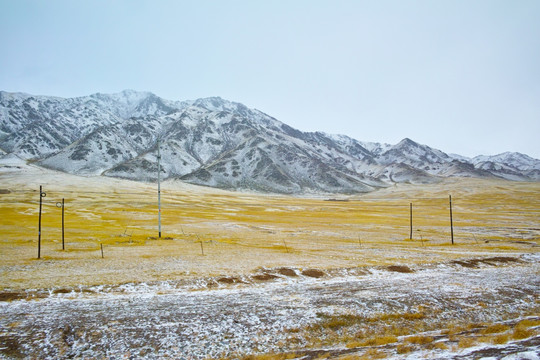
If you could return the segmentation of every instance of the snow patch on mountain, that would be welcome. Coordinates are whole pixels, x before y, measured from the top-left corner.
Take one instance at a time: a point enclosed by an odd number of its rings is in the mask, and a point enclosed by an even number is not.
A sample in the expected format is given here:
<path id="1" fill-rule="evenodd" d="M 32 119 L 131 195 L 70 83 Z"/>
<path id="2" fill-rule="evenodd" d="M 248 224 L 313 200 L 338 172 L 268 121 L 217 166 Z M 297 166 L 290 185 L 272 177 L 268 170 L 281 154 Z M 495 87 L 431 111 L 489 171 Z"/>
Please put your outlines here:
<path id="1" fill-rule="evenodd" d="M 360 145 L 362 146 L 376 156 L 380 155 L 385 152 L 389 150 L 393 145 L 386 143 L 371 142 L 359 141 Z"/>
<path id="2" fill-rule="evenodd" d="M 450 155 L 407 138 L 394 145 L 370 142 L 362 142 L 344 135 L 336 135 L 319 132 L 302 132 L 258 110 L 249 108 L 242 104 L 214 97 L 185 101 L 165 100 L 149 92 L 127 90 L 114 94 L 98 94 L 70 99 L 15 93 L 0 92 L 0 154 L 8 153 L 32 161 L 41 166 L 81 175 L 102 175 L 144 181 L 155 181 L 157 177 L 157 156 L 158 142 L 161 153 L 161 178 L 177 178 L 191 183 L 228 189 L 286 193 L 349 193 L 369 191 L 399 182 L 420 183 L 436 182 L 446 177 L 492 177 L 523 181 L 536 181 L 540 179 L 540 161 L 519 153 L 505 153 L 494 156 L 479 156 L 472 159 L 454 154 Z"/>

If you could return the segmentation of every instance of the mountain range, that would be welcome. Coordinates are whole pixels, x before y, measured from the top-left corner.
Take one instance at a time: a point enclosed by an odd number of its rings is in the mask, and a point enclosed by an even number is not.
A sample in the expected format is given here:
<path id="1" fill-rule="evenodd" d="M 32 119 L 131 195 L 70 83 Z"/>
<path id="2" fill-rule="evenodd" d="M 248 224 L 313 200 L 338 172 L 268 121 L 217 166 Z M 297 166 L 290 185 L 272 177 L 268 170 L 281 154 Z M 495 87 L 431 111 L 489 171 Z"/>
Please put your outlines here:
<path id="1" fill-rule="evenodd" d="M 301 132 L 258 110 L 216 97 L 205 98 L 192 101 L 172 101 L 163 99 L 151 93 L 126 90 L 116 94 L 95 94 L 83 97 L 64 98 L 13 93 L 0 91 L 0 152 L 1 156 L 15 155 L 40 166 L 79 175 L 100 175 L 143 181 L 157 181 L 157 151 L 159 146 L 161 155 L 160 168 L 162 179 L 175 178 L 190 183 L 227 189 L 295 194 L 316 192 L 333 193 L 365 192 L 397 183 L 432 183 L 448 177 L 500 178 L 517 181 L 540 181 L 540 161 L 520 153 L 504 153 L 493 156 L 477 156 L 472 158 L 446 153 L 406 138 L 394 145 L 359 141 L 344 135 L 332 135 L 320 132 Z"/>

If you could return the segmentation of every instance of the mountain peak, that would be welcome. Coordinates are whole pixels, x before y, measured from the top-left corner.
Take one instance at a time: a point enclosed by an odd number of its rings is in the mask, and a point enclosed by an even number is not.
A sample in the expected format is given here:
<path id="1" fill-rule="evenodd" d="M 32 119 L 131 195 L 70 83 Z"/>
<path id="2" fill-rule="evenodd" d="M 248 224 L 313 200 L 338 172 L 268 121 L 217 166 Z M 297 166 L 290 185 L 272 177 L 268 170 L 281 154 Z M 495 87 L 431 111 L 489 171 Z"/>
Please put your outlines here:
<path id="1" fill-rule="evenodd" d="M 151 92 L 145 91 L 138 91 L 131 89 L 125 89 L 120 92 L 120 93 L 125 95 L 128 96 L 138 94 L 152 94 Z"/>
<path id="2" fill-rule="evenodd" d="M 224 111 L 238 114 L 243 116 L 247 116 L 255 111 L 250 109 L 246 106 L 240 103 L 235 102 L 223 99 L 220 97 L 216 96 L 214 97 L 200 98 L 192 102 L 192 105 L 204 108 L 210 111 L 215 111 L 220 112 Z"/>
<path id="3" fill-rule="evenodd" d="M 481 155 L 477 156 L 472 159 L 472 163 L 478 166 L 482 166 L 482 163 L 494 163 L 503 164 L 507 166 L 510 166 L 521 171 L 526 170 L 540 170 L 540 160 L 535 159 L 525 154 L 517 152 L 506 152 L 491 156 Z"/>
<path id="4" fill-rule="evenodd" d="M 89 96 L 92 97 L 106 99 L 112 99 L 116 101 L 138 102 L 143 100 L 148 97 L 155 96 L 153 93 L 145 91 L 137 91 L 130 89 L 125 89 L 120 92 L 108 94 L 100 93 L 99 92 Z"/>
<path id="5" fill-rule="evenodd" d="M 224 107 L 231 107 L 231 105 L 236 103 L 232 102 L 224 99 L 218 96 L 213 96 L 215 97 L 210 97 L 200 98 L 194 101 L 193 100 L 193 105 L 203 107 L 209 110 L 214 111 L 222 111 Z"/>
<path id="6" fill-rule="evenodd" d="M 395 147 L 399 147 L 407 145 L 408 146 L 419 146 L 421 145 L 407 137 L 403 139 L 399 142 L 399 143 L 395 145 Z"/>
<path id="7" fill-rule="evenodd" d="M 181 102 L 163 99 L 151 93 L 127 89 L 115 94 L 97 94 L 69 99 L 0 92 L 0 151 L 35 160 L 36 164 L 77 174 L 114 176 L 136 180 L 155 180 L 156 168 L 156 140 L 161 137 L 161 146 L 163 178 L 178 178 L 197 184 L 237 190 L 254 189 L 263 191 L 296 193 L 307 192 L 349 192 L 368 191 L 397 182 L 433 182 L 448 176 L 493 176 L 515 180 L 540 180 L 540 161 L 518 153 L 505 153 L 492 157 L 479 157 L 469 160 L 461 156 L 460 163 L 441 151 L 405 138 L 395 145 L 361 142 L 344 135 L 329 135 L 321 132 L 305 133 L 245 105 L 216 96 Z"/>

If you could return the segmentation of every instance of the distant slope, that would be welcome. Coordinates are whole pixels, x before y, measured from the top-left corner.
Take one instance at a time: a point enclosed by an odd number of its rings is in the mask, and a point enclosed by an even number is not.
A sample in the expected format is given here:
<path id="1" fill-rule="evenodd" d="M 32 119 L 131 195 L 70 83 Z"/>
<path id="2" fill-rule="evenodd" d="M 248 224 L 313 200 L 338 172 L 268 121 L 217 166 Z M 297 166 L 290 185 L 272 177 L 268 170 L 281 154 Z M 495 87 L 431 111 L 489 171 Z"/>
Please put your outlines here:
<path id="1" fill-rule="evenodd" d="M 242 104 L 214 97 L 182 102 L 165 100 L 151 93 L 127 90 L 117 94 L 99 94 L 69 99 L 14 93 L 0 92 L 0 149 L 9 154 L 14 154 L 42 166 L 80 175 L 100 175 L 154 182 L 157 176 L 157 148 L 159 140 L 162 157 L 161 168 L 162 178 L 179 178 L 187 182 L 221 188 L 283 193 L 300 193 L 319 192 L 342 193 L 365 192 L 397 182 L 424 183 L 436 182 L 445 177 L 497 177 L 511 180 L 528 181 L 540 179 L 540 161 L 518 153 L 505 153 L 494 156 L 479 156 L 472 159 L 457 155 L 450 155 L 407 138 L 395 145 L 359 141 L 343 135 L 331 135 L 319 132 L 305 133 L 293 128 L 258 110 L 251 109 Z"/>

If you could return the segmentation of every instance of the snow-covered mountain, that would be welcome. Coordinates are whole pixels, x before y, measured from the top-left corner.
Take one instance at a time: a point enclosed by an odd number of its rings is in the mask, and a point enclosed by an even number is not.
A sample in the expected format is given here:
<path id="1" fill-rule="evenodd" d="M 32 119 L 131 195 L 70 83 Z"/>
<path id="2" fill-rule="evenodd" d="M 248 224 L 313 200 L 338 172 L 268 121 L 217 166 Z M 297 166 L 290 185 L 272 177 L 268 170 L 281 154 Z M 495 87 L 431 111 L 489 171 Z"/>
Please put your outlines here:
<path id="1" fill-rule="evenodd" d="M 488 171 L 493 174 L 500 177 L 511 180 L 519 180 L 540 179 L 540 161 L 523 154 L 515 152 L 507 152 L 492 156 L 477 156 L 472 159 L 471 162 L 476 168 Z"/>
<path id="2" fill-rule="evenodd" d="M 540 161 L 518 153 L 506 153 L 491 157 L 481 156 L 470 159 L 457 155 L 449 155 L 439 150 L 405 139 L 395 145 L 359 141 L 343 135 L 331 135 L 319 132 L 309 133 L 299 131 L 258 110 L 248 108 L 244 105 L 214 97 L 182 102 L 165 100 L 151 93 L 127 90 L 117 94 L 99 94 L 69 99 L 14 93 L 0 92 L 0 152 L 18 156 L 42 166 L 80 175 L 101 175 L 153 182 L 157 176 L 157 151 L 159 142 L 162 178 L 179 178 L 186 182 L 229 189 L 247 189 L 260 191 L 286 193 L 327 192 L 347 193 L 368 191 L 397 182 L 428 183 L 450 176 L 467 177 L 496 177 L 514 180 L 540 180 Z"/>
<path id="3" fill-rule="evenodd" d="M 150 93 L 144 93 L 127 90 L 117 94 L 108 95 L 96 94 L 84 97 L 65 99 L 56 97 L 34 96 L 28 94 L 0 92 L 0 145 L 6 152 L 14 152 L 23 158 L 37 160 L 61 150 L 93 132 L 104 127 L 120 123 L 132 117 L 153 115 L 161 116 L 185 107 L 187 103 L 174 102 L 162 99 Z"/>

